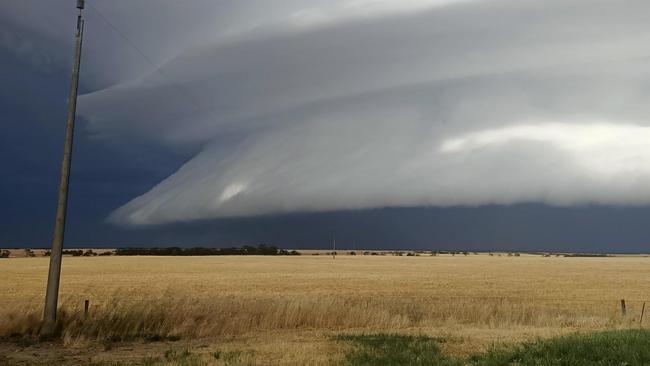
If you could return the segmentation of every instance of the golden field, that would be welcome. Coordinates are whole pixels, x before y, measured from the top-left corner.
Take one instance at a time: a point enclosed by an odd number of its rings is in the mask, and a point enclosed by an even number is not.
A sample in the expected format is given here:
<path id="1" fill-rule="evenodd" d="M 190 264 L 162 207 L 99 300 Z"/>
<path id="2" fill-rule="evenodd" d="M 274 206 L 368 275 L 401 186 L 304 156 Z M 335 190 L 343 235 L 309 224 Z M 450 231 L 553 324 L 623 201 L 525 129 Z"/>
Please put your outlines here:
<path id="1" fill-rule="evenodd" d="M 638 256 L 597 258 L 544 257 L 535 255 L 495 256 L 469 254 L 409 257 L 387 256 L 311 256 L 109 257 L 64 257 L 62 274 L 61 293 L 62 314 L 60 318 L 63 343 L 51 347 L 33 345 L 28 354 L 47 358 L 54 354 L 67 360 L 135 360 L 173 348 L 187 348 L 199 353 L 209 354 L 215 350 L 240 353 L 244 364 L 330 365 L 338 363 L 346 346 L 331 340 L 336 334 L 380 332 L 419 334 L 448 337 L 443 351 L 453 354 L 466 354 L 483 350 L 493 344 L 506 343 L 576 331 L 639 326 L 641 307 L 650 292 L 650 258 Z M 37 333 L 47 275 L 48 257 L 0 259 L 0 337 Z M 90 300 L 90 315 L 85 319 L 82 311 L 84 299 Z M 0 351 L 15 352 L 17 345 L 4 342 Z M 621 316 L 620 299 L 626 299 L 628 316 Z"/>

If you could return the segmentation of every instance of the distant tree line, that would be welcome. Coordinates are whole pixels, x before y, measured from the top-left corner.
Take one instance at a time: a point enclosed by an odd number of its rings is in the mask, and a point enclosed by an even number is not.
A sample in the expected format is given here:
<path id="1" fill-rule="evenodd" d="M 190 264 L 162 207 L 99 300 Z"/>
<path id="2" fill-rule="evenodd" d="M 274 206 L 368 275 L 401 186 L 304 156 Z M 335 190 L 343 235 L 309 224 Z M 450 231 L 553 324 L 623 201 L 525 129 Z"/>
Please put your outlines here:
<path id="1" fill-rule="evenodd" d="M 103 253 L 99 254 L 90 249 L 85 251 L 81 249 L 73 249 L 69 250 L 64 250 L 62 251 L 62 255 L 67 255 L 76 257 L 80 256 L 84 256 L 88 257 L 90 256 L 105 255 L 109 255 L 112 253 L 110 252 L 105 252 L 109 254 L 107 254 Z M 48 250 L 43 253 L 44 254 L 42 255 L 47 257 L 51 256 L 51 252 L 52 251 Z"/>
<path id="2" fill-rule="evenodd" d="M 189 248 L 170 247 L 168 248 L 120 248 L 115 250 L 115 255 L 122 256 L 208 256 L 231 255 L 301 255 L 296 250 L 289 251 L 273 246 L 260 245 L 256 247 L 250 246 L 223 248 L 205 248 L 201 247 Z"/>
<path id="3" fill-rule="evenodd" d="M 608 254 L 590 253 L 568 253 L 563 255 L 565 256 L 563 257 L 610 257 L 613 256 Z"/>

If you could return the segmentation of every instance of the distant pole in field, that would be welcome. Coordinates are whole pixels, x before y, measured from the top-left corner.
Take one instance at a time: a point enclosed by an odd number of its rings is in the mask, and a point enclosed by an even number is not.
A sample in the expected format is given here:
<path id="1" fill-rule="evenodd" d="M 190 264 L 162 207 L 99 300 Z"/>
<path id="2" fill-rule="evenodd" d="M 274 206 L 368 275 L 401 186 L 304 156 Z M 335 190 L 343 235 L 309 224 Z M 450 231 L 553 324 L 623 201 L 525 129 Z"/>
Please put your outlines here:
<path id="1" fill-rule="evenodd" d="M 85 319 L 88 318 L 89 310 L 89 301 L 87 298 L 84 302 L 84 317 Z"/>
<path id="2" fill-rule="evenodd" d="M 624 299 L 621 299 L 620 304 L 621 302 L 621 311 L 623 316 L 627 315 L 626 314 L 626 304 Z"/>
<path id="3" fill-rule="evenodd" d="M 336 257 L 336 241 L 334 237 L 333 240 L 333 252 L 332 250 L 333 261 Z"/>
<path id="4" fill-rule="evenodd" d="M 50 260 L 42 328 L 40 332 L 44 335 L 52 335 L 55 329 L 62 256 L 68 196 L 68 192 L 75 119 L 80 64 L 84 23 L 83 14 L 84 0 L 77 0 L 78 12 L 74 58 L 68 102 L 65 138 L 57 208 Z"/>

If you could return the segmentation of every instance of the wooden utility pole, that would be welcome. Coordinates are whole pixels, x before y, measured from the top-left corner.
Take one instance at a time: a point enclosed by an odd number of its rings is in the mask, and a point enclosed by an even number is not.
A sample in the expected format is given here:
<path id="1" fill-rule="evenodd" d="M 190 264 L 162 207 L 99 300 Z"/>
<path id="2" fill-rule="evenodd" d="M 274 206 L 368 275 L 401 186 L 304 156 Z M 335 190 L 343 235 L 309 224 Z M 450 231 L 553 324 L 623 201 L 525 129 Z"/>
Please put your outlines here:
<path id="1" fill-rule="evenodd" d="M 84 22 L 83 16 L 84 0 L 77 0 L 78 13 L 74 59 L 68 103 L 64 148 L 62 164 L 57 208 L 50 260 L 43 319 L 43 325 L 41 331 L 42 335 L 48 336 L 54 333 L 56 322 L 62 255 L 66 217 L 69 181 L 76 109 L 80 65 Z"/>

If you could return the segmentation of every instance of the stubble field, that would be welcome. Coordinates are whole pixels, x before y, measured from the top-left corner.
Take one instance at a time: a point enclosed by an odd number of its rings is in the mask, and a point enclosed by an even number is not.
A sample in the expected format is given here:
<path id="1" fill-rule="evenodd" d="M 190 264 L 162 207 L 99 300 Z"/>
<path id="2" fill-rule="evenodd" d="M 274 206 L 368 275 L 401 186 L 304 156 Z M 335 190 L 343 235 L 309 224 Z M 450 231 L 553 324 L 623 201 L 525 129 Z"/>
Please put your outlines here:
<path id="1" fill-rule="evenodd" d="M 575 258 L 533 256 L 494 256 L 469 254 L 410 257 L 376 256 L 304 256 L 122 257 L 65 257 L 63 264 L 61 290 L 60 341 L 33 344 L 14 339 L 37 334 L 47 273 L 48 258 L 14 258 L 0 260 L 0 337 L 10 340 L 0 342 L 0 364 L 48 362 L 79 364 L 94 362 L 133 362 L 167 353 L 188 350 L 209 364 L 252 364 L 333 365 L 341 363 L 348 346 L 335 337 L 344 334 L 393 333 L 445 337 L 441 350 L 446 354 L 460 356 L 483 351 L 495 344 L 504 344 L 574 332 L 638 327 L 642 305 L 650 291 L 650 258 L 639 257 Z M 83 314 L 83 301 L 90 300 L 90 309 L 87 319 Z M 626 299 L 627 316 L 621 314 L 620 299 Z"/>

